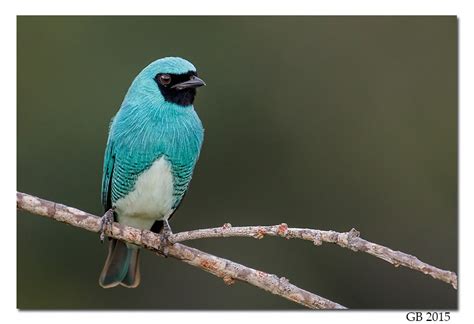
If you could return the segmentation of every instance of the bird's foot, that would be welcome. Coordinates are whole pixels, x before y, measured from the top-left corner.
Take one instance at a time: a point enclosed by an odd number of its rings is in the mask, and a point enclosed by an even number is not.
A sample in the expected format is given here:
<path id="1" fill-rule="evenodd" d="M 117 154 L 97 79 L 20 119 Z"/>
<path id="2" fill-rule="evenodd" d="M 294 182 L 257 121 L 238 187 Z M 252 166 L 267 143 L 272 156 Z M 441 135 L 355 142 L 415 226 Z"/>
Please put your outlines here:
<path id="1" fill-rule="evenodd" d="M 100 232 L 100 237 L 99 235 L 102 244 L 105 238 L 105 231 L 107 227 L 110 229 L 114 221 L 114 210 L 116 210 L 112 207 L 102 216 L 100 222 L 101 224 L 99 234 Z"/>
<path id="2" fill-rule="evenodd" d="M 170 226 L 168 221 L 167 220 L 163 220 L 163 226 L 161 231 L 162 241 L 163 239 L 162 245 L 163 249 L 158 250 L 158 254 L 165 257 L 168 257 L 169 245 L 171 244 L 169 240 L 170 236 L 173 234 Z"/>
<path id="3" fill-rule="evenodd" d="M 167 240 L 173 234 L 170 226 L 168 220 L 164 220 L 163 223 L 162 233 L 165 238 L 166 236 Z"/>

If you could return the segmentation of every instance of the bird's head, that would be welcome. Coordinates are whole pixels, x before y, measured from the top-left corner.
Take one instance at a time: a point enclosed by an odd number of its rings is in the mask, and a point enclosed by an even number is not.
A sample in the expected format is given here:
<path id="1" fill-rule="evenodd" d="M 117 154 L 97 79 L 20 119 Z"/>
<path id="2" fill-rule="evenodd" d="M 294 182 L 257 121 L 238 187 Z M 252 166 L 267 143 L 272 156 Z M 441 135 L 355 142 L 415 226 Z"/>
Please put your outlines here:
<path id="1" fill-rule="evenodd" d="M 138 94 L 146 94 L 149 100 L 154 100 L 163 101 L 186 107 L 193 104 L 196 93 L 196 88 L 206 85 L 204 81 L 197 76 L 196 69 L 193 64 L 186 60 L 178 57 L 164 57 L 153 62 L 143 69 L 134 81 L 130 90 Z"/>

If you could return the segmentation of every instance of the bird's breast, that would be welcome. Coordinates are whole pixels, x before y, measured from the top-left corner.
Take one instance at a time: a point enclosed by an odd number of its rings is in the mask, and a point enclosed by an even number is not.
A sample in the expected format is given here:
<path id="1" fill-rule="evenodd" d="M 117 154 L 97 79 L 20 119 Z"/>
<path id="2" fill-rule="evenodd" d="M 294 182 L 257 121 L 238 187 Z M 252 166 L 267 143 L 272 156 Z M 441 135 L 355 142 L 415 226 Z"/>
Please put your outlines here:
<path id="1" fill-rule="evenodd" d="M 173 203 L 173 193 L 174 187 L 172 170 L 169 162 L 163 157 L 159 157 L 147 170 L 140 174 L 136 182 L 132 191 L 122 198 L 116 201 L 115 205 L 118 221 L 122 224 L 142 229 L 150 229 L 154 222 L 169 216 L 172 211 Z"/>

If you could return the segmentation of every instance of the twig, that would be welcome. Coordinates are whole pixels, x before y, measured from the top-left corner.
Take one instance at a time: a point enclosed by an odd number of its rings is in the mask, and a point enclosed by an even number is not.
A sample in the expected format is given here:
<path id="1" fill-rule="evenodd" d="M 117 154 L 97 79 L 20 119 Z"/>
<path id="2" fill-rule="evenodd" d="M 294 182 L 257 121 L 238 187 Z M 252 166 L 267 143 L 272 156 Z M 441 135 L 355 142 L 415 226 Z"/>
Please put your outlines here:
<path id="1" fill-rule="evenodd" d="M 312 309 L 345 309 L 345 307 L 339 304 L 302 289 L 290 283 L 286 278 L 253 269 L 231 261 L 223 259 L 179 243 L 165 245 L 161 236 L 150 231 L 141 230 L 114 223 L 111 227 L 106 229 L 106 235 L 134 244 L 155 252 L 167 249 L 168 256 L 175 258 L 222 278 L 226 284 L 231 285 L 236 280 L 243 281 L 260 288 Z M 77 209 L 29 195 L 24 193 L 17 192 L 17 208 L 35 214 L 43 216 L 93 232 L 100 232 L 100 218 L 96 216 Z"/>
<path id="2" fill-rule="evenodd" d="M 354 229 L 342 233 L 338 232 L 303 228 L 290 228 L 284 223 L 272 226 L 257 226 L 233 227 L 228 223 L 221 227 L 206 229 L 202 229 L 177 233 L 170 238 L 170 241 L 176 243 L 191 240 L 207 238 L 238 237 L 251 237 L 260 239 L 266 236 L 280 236 L 288 239 L 294 238 L 311 241 L 316 245 L 320 245 L 324 242 L 331 243 L 335 243 L 342 247 L 350 249 L 354 251 L 362 251 L 384 260 L 392 264 L 396 267 L 403 266 L 423 273 L 450 284 L 457 290 L 457 277 L 456 273 L 438 268 L 421 261 L 414 256 L 399 251 L 395 251 L 379 244 L 373 243 L 359 237 L 360 233 Z"/>

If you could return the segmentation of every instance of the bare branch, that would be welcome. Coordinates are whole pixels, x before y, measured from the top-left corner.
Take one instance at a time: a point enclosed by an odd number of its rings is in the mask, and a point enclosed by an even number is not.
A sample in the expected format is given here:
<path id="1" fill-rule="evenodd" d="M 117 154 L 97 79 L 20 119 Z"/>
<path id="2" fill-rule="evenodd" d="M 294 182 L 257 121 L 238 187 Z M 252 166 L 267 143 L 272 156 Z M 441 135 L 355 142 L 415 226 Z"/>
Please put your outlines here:
<path id="1" fill-rule="evenodd" d="M 286 278 L 253 269 L 231 261 L 223 259 L 179 243 L 165 245 L 161 236 L 150 231 L 141 230 L 115 223 L 111 227 L 106 229 L 106 235 L 134 244 L 155 252 L 167 250 L 168 256 L 175 258 L 208 272 L 223 279 L 226 284 L 231 285 L 236 280 L 243 281 L 260 288 L 312 309 L 345 309 L 344 306 L 297 287 L 289 282 Z M 77 209 L 26 194 L 17 192 L 17 208 L 35 214 L 43 216 L 93 232 L 100 232 L 100 218 L 96 216 Z"/>
<path id="2" fill-rule="evenodd" d="M 316 245 L 320 245 L 324 242 L 331 243 L 335 243 L 342 247 L 347 248 L 353 251 L 361 251 L 367 253 L 384 260 L 392 264 L 396 267 L 403 266 L 423 273 L 450 284 L 457 290 L 457 277 L 456 273 L 438 268 L 421 261 L 414 256 L 399 251 L 395 251 L 379 244 L 373 243 L 359 237 L 360 233 L 354 229 L 342 233 L 338 232 L 303 228 L 288 228 L 287 224 L 283 223 L 278 225 L 268 226 L 257 226 L 233 227 L 228 223 L 221 227 L 206 229 L 202 229 L 177 233 L 170 238 L 170 241 L 176 243 L 191 240 L 207 238 L 238 237 L 251 237 L 260 239 L 266 236 L 280 236 L 288 239 L 294 238 L 311 241 Z"/>

